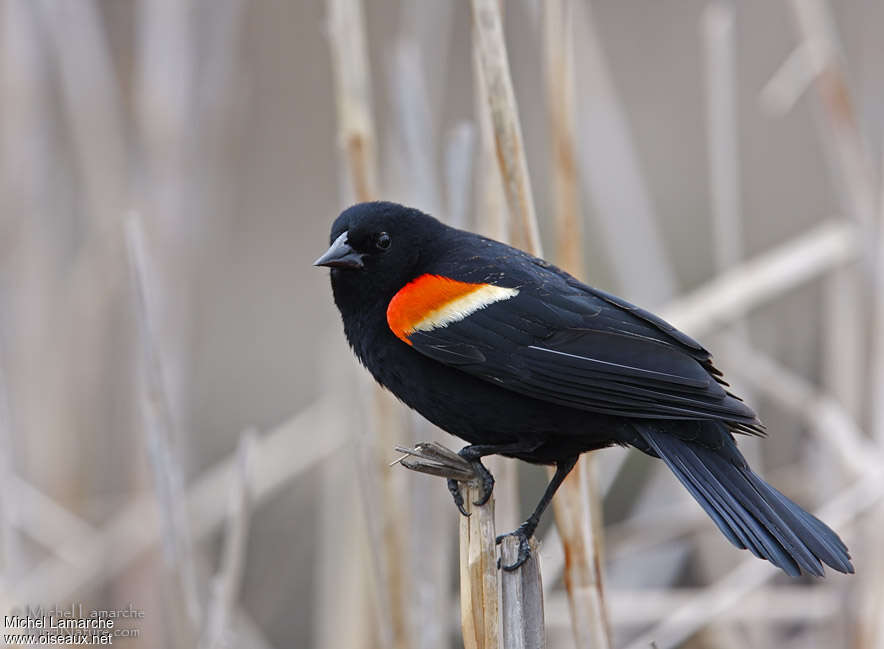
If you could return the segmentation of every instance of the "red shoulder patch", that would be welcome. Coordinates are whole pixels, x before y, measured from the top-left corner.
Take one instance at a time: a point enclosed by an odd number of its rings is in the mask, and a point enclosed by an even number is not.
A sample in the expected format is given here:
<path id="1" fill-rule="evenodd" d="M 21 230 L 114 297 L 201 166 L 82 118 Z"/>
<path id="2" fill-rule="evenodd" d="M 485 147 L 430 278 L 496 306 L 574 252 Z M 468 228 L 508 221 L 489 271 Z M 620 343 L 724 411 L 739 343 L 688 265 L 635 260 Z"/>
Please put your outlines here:
<path id="1" fill-rule="evenodd" d="M 485 285 L 461 282 L 442 276 L 425 274 L 411 281 L 394 296 L 388 305 L 387 314 L 388 324 L 395 335 L 406 343 L 411 344 L 407 336 L 415 331 L 419 324 L 450 303 L 483 287 Z"/>
<path id="2" fill-rule="evenodd" d="M 412 344 L 407 337 L 417 330 L 431 330 L 465 318 L 469 314 L 494 302 L 512 297 L 518 293 L 517 289 L 499 287 L 491 284 L 462 282 L 438 275 L 425 274 L 411 281 L 394 296 L 388 305 L 387 314 L 388 325 L 395 335 L 406 343 Z"/>

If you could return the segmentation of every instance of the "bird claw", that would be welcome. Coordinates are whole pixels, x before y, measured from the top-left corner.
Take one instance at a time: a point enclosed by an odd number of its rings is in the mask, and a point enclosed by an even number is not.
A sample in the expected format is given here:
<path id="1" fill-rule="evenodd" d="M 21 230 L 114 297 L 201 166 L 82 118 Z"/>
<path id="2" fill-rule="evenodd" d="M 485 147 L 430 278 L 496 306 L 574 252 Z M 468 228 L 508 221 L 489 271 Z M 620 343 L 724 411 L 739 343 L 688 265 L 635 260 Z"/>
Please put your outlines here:
<path id="1" fill-rule="evenodd" d="M 497 536 L 496 540 L 496 544 L 500 544 L 505 537 L 510 536 L 516 536 L 519 540 L 519 546 L 517 558 L 514 563 L 502 566 L 500 558 L 497 561 L 497 568 L 510 572 L 518 569 L 530 558 L 531 550 L 529 543 L 530 533 L 529 535 L 522 525 L 514 531 L 507 534 Z"/>
<path id="2" fill-rule="evenodd" d="M 495 482 L 493 476 L 484 466 L 479 459 L 469 461 L 478 477 L 480 492 L 478 500 L 472 503 L 477 506 L 481 506 L 488 502 L 493 492 Z M 453 479 L 448 479 L 447 484 L 449 490 L 452 495 L 455 504 L 462 515 L 467 516 L 471 515 L 466 510 L 464 506 L 464 501 L 458 481 Z"/>
<path id="3" fill-rule="evenodd" d="M 495 482 L 492 475 L 479 460 L 475 460 L 472 465 L 479 478 L 480 485 L 480 492 L 479 499 L 473 502 L 474 505 L 481 506 L 487 503 L 492 494 Z"/>
<path id="4" fill-rule="evenodd" d="M 463 498 L 458 481 L 451 478 L 447 480 L 447 485 L 449 490 L 452 495 L 455 504 L 462 515 L 469 517 L 470 513 L 465 510 Z"/>
<path id="5" fill-rule="evenodd" d="M 481 506 L 488 502 L 492 494 L 495 482 L 493 476 L 481 462 L 481 457 L 476 455 L 472 447 L 468 446 L 460 450 L 457 454 L 469 463 L 479 483 L 480 492 L 478 500 L 472 502 L 476 506 Z M 464 507 L 464 501 L 457 481 L 453 479 L 448 479 L 448 488 L 452 495 L 456 506 L 463 516 L 470 516 Z"/>

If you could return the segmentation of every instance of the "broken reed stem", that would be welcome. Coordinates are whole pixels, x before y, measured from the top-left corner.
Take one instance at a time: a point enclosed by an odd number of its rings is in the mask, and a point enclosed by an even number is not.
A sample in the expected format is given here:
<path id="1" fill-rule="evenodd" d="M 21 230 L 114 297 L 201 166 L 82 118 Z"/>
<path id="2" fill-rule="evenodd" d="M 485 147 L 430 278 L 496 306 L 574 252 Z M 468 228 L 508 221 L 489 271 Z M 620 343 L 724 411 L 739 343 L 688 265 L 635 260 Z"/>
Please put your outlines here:
<path id="1" fill-rule="evenodd" d="M 482 506 L 473 505 L 480 495 L 480 488 L 473 482 L 459 483 L 469 516 L 460 516 L 460 567 L 461 623 L 465 649 L 497 649 L 500 645 L 500 625 L 498 604 L 499 598 L 499 588 L 494 518 L 494 500 L 493 496 Z"/>
<path id="2" fill-rule="evenodd" d="M 545 646 L 545 637 L 543 591 L 539 567 L 531 564 L 539 563 L 537 542 L 533 537 L 530 541 L 531 554 L 522 570 L 501 572 L 501 585 L 502 627 L 503 646 L 507 649 L 539 649 Z M 519 548 L 519 539 L 513 536 L 505 536 L 501 543 L 500 559 L 502 565 L 509 565 L 517 560 Z"/>
<path id="3" fill-rule="evenodd" d="M 556 263 L 577 276 L 582 275 L 584 266 L 575 143 L 573 44 L 573 19 L 570 0 L 548 0 L 544 4 L 544 62 L 551 136 L 556 235 Z M 565 556 L 564 579 L 568 594 L 572 629 L 577 646 L 606 649 L 612 645 L 602 575 L 602 536 L 601 503 L 593 468 L 594 456 L 585 453 L 561 486 L 553 503 L 556 520 Z"/>
<path id="4" fill-rule="evenodd" d="M 478 476 L 471 465 L 456 453 L 435 442 L 416 444 L 414 448 L 395 447 L 396 451 L 406 454 L 394 462 L 412 470 L 435 476 L 458 480 L 468 516 L 460 516 L 460 565 L 461 623 L 465 649 L 496 649 L 499 645 L 500 616 L 498 608 L 499 592 L 493 495 L 484 505 L 478 506 L 474 504 L 479 498 Z M 524 565 L 518 572 L 524 573 Z"/>
<path id="5" fill-rule="evenodd" d="M 511 217 L 510 226 L 510 239 L 513 244 L 538 256 L 542 254 L 539 232 L 516 102 L 509 67 L 498 0 L 471 0 L 476 50 L 487 94 L 488 107 L 494 132 L 497 157 L 501 170 L 504 189 Z"/>

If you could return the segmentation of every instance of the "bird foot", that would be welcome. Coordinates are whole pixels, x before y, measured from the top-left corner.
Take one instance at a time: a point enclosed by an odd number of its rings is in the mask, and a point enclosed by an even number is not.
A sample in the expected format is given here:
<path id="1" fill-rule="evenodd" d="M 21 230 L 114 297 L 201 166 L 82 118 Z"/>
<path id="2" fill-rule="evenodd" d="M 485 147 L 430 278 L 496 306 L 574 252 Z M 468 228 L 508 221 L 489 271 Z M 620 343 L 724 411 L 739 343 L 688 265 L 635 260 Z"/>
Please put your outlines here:
<path id="1" fill-rule="evenodd" d="M 487 502 L 492 494 L 495 482 L 493 476 L 482 463 L 480 458 L 472 456 L 468 446 L 458 454 L 469 463 L 478 480 L 480 489 L 479 498 L 472 503 L 477 506 L 482 506 Z M 462 515 L 469 516 L 464 506 L 464 500 L 460 488 L 459 482 L 454 479 L 448 479 L 447 484 L 449 490 L 452 495 L 455 504 Z"/>
<path id="2" fill-rule="evenodd" d="M 479 499 L 472 504 L 478 506 L 482 506 L 488 501 L 492 494 L 495 482 L 493 476 L 483 465 L 480 460 L 477 459 L 470 462 L 478 477 L 480 490 Z"/>
<path id="3" fill-rule="evenodd" d="M 499 535 L 496 539 L 496 544 L 500 544 L 505 537 L 510 536 L 516 536 L 519 540 L 519 547 L 516 561 L 511 564 L 501 566 L 501 561 L 498 557 L 497 566 L 508 572 L 516 570 L 520 567 L 530 558 L 531 551 L 529 540 L 534 530 L 529 531 L 525 523 L 514 531 L 507 534 Z"/>

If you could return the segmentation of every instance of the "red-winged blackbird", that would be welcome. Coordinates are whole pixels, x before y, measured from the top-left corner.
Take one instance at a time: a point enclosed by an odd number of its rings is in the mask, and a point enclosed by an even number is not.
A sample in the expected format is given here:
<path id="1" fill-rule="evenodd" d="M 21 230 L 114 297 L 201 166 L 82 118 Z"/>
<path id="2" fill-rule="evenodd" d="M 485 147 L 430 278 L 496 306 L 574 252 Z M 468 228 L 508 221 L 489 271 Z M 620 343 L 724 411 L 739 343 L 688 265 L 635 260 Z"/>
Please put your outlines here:
<path id="1" fill-rule="evenodd" d="M 581 453 L 614 445 L 630 445 L 664 461 L 732 543 L 766 559 L 790 575 L 823 575 L 822 561 L 839 572 L 853 573 L 848 550 L 836 533 L 754 474 L 737 448 L 733 433 L 765 434 L 753 410 L 731 393 L 704 347 L 651 313 L 582 283 L 548 262 L 488 238 L 452 228 L 417 210 L 386 202 L 356 204 L 343 212 L 332 225 L 331 246 L 314 264 L 331 267 L 332 288 L 350 346 L 378 382 L 439 427 L 470 443 L 460 452 L 483 478 L 483 500 L 489 496 L 494 482 L 480 458 L 495 453 L 557 468 L 535 512 L 513 533 L 520 538 L 519 560 L 509 570 L 523 563 L 529 552 L 527 541 L 556 490 Z M 456 484 L 448 482 L 461 512 L 464 504 Z"/>

